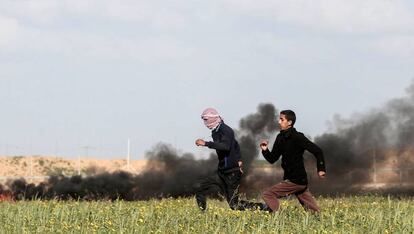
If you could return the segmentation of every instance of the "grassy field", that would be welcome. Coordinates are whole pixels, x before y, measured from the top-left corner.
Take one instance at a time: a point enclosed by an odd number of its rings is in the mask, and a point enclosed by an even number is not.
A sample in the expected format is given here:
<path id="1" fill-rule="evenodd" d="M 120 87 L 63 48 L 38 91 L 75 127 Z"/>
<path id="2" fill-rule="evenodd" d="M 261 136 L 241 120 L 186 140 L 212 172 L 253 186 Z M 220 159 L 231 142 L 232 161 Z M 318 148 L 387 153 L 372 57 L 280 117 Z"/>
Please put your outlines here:
<path id="1" fill-rule="evenodd" d="M 280 211 L 274 214 L 258 211 L 231 211 L 225 202 L 210 199 L 207 212 L 201 212 L 196 208 L 194 199 L 171 199 L 131 202 L 120 201 L 110 202 L 92 202 L 74 201 L 70 202 L 42 201 L 0 202 L 0 233 L 7 233 L 414 233 L 414 203 L 410 198 L 402 199 L 372 196 L 361 196 L 357 197 L 329 198 L 317 198 L 323 212 L 319 215 L 313 215 L 304 211 L 294 198 L 282 200 L 282 207 Z"/>

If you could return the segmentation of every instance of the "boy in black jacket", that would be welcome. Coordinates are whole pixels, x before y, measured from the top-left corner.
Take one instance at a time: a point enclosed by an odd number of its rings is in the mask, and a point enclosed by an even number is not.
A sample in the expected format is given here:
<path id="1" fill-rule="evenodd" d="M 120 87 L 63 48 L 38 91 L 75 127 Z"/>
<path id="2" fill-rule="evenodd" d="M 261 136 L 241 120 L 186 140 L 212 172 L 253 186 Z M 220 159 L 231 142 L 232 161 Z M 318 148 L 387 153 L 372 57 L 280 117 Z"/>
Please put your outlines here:
<path id="1" fill-rule="evenodd" d="M 274 164 L 282 155 L 282 163 L 281 165 L 284 171 L 284 176 L 283 181 L 267 189 L 263 193 L 263 198 L 268 207 L 273 211 L 277 211 L 279 208 L 279 198 L 294 194 L 305 209 L 320 213 L 320 209 L 308 188 L 307 176 L 303 160 L 303 155 L 305 150 L 311 152 L 315 157 L 317 161 L 317 169 L 319 178 L 324 178 L 326 173 L 323 152 L 317 145 L 313 143 L 304 136 L 303 133 L 297 132 L 293 126 L 296 120 L 295 112 L 288 110 L 280 111 L 279 125 L 281 130 L 277 137 L 273 146 L 272 151 L 269 151 L 267 140 L 262 141 L 260 145 L 263 155 L 268 162 Z"/>

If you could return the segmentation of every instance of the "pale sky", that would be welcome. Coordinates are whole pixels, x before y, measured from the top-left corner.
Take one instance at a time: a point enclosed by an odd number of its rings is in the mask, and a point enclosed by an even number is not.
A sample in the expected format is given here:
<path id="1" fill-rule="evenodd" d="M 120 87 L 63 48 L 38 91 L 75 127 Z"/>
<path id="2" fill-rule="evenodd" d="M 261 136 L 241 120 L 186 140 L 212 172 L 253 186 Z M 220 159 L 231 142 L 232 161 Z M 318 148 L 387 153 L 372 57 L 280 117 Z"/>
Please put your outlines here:
<path id="1" fill-rule="evenodd" d="M 0 155 L 53 154 L 71 157 L 86 153 L 82 146 L 91 146 L 87 155 L 105 158 L 121 157 L 126 154 L 127 138 L 131 139 L 132 159 L 142 159 L 145 152 L 160 142 L 170 143 L 182 151 L 202 155 L 212 151 L 194 147 L 195 138 L 202 137 L 208 140 L 210 133 L 199 117 L 205 107 L 216 107 L 229 125 L 237 129 L 240 118 L 256 111 L 258 103 L 272 103 L 279 109 L 292 109 L 298 114 L 297 129 L 313 137 L 329 130 L 329 122 L 337 114 L 345 118 L 352 118 L 352 114 L 381 106 L 390 99 L 403 96 L 414 77 L 414 4 L 409 1 L 387 0 L 265 0 L 261 1 L 239 0 L 206 1 L 188 0 L 172 1 L 52 0 L 0 0 Z"/>

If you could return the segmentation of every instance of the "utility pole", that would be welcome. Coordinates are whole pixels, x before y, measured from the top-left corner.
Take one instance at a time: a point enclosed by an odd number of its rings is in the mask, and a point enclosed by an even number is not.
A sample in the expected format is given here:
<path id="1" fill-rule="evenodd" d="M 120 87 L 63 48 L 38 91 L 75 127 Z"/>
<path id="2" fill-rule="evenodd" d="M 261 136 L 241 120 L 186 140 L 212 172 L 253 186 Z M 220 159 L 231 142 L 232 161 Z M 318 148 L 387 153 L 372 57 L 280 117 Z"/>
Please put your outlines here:
<path id="1" fill-rule="evenodd" d="M 130 168 L 130 140 L 128 137 L 127 146 L 127 169 L 129 172 Z"/>
<path id="2" fill-rule="evenodd" d="M 90 149 L 96 149 L 95 147 L 88 145 L 87 145 L 80 147 L 80 148 L 85 150 L 85 154 L 86 158 L 88 157 L 88 153 Z M 78 175 L 82 174 L 81 173 L 81 158 L 79 157 L 81 157 L 79 154 L 78 159 Z"/>
<path id="3" fill-rule="evenodd" d="M 31 153 L 30 158 L 30 176 L 32 180 L 33 177 L 33 156 Z"/>
<path id="4" fill-rule="evenodd" d="M 30 153 L 29 151 L 30 157 L 30 181 L 33 182 L 33 158 L 32 147 L 30 144 L 29 150 L 30 148 Z"/>
<path id="5" fill-rule="evenodd" d="M 58 157 L 58 139 L 55 139 L 55 145 L 54 154 L 56 160 Z"/>
<path id="6" fill-rule="evenodd" d="M 80 147 L 85 150 L 85 154 L 87 158 L 88 157 L 88 153 L 90 149 L 94 149 L 95 148 L 89 145 L 87 145 L 85 146 Z"/>
<path id="7" fill-rule="evenodd" d="M 377 187 L 377 176 L 376 161 L 376 150 L 377 149 L 373 148 L 373 182 L 375 187 Z"/>
<path id="8" fill-rule="evenodd" d="M 80 172 L 81 168 L 81 157 L 79 152 L 78 157 L 78 166 L 77 164 L 78 170 L 78 175 L 80 175 L 81 171 Z"/>

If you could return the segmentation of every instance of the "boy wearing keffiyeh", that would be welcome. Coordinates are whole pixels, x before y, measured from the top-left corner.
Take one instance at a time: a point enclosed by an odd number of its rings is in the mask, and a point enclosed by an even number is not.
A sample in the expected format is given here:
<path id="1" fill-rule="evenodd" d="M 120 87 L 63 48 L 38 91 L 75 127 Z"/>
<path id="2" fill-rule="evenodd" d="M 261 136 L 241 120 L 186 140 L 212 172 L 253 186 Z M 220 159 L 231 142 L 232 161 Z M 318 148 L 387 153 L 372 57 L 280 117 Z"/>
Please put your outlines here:
<path id="1" fill-rule="evenodd" d="M 195 185 L 196 200 L 200 209 L 205 211 L 206 207 L 206 196 L 211 189 L 218 188 L 225 197 L 231 209 L 238 210 L 244 210 L 247 208 L 260 208 L 261 203 L 255 203 L 239 200 L 238 188 L 239 188 L 241 177 L 243 173 L 242 168 L 242 162 L 239 144 L 235 138 L 233 129 L 224 123 L 223 119 L 214 108 L 208 108 L 202 112 L 201 117 L 205 124 L 212 132 L 213 141 L 205 141 L 202 139 L 197 139 L 195 143 L 198 146 L 203 146 L 216 150 L 218 158 L 218 168 L 217 173 L 202 179 Z"/>

